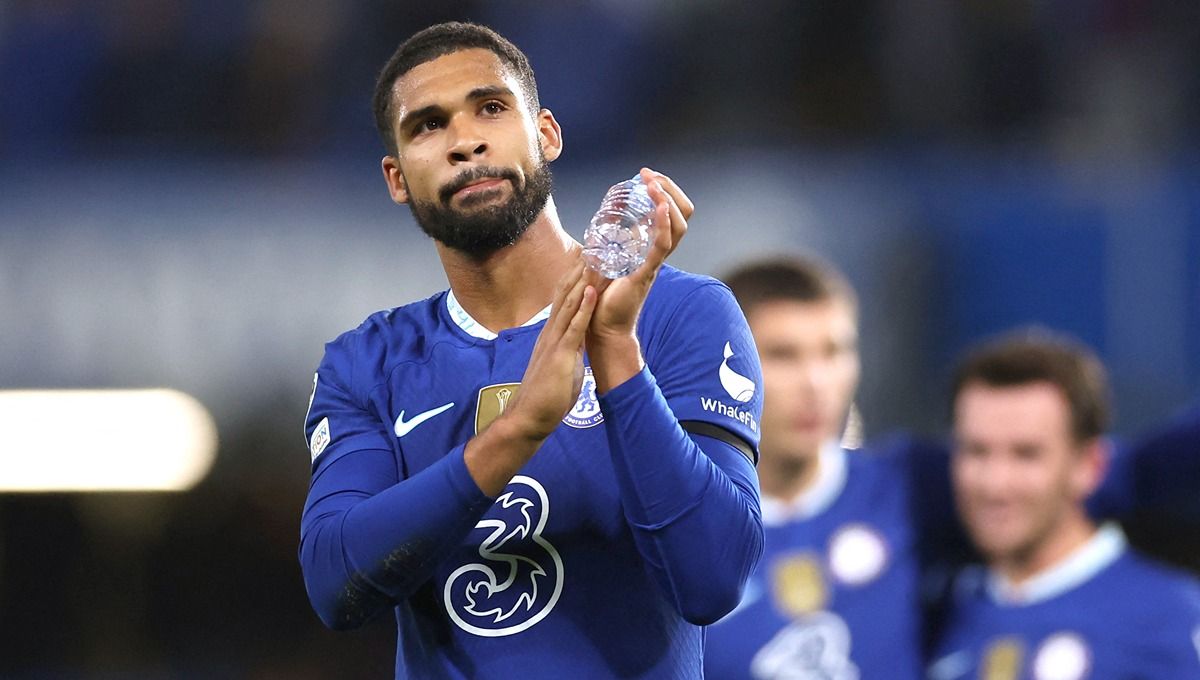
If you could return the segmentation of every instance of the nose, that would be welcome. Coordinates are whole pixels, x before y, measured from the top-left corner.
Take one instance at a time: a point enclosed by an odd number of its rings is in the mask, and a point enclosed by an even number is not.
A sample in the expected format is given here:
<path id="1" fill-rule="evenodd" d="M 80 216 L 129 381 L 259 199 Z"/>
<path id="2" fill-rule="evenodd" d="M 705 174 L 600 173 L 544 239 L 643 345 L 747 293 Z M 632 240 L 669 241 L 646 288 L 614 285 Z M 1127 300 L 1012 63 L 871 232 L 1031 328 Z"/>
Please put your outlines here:
<path id="1" fill-rule="evenodd" d="M 451 164 L 456 164 L 478 160 L 488 152 L 488 144 L 480 132 L 478 126 L 472 125 L 460 116 L 456 116 L 450 125 L 451 141 L 448 150 L 448 158 Z"/>
<path id="2" fill-rule="evenodd" d="M 822 394 L 826 391 L 830 381 L 831 372 L 828 363 L 811 357 L 799 367 L 799 382 L 807 392 Z"/>
<path id="3" fill-rule="evenodd" d="M 988 500 L 998 500 L 1006 498 L 1010 493 L 1014 483 L 1020 477 L 1020 471 L 1002 456 L 993 454 L 981 456 L 976 460 L 971 470 L 971 480 L 977 493 Z"/>

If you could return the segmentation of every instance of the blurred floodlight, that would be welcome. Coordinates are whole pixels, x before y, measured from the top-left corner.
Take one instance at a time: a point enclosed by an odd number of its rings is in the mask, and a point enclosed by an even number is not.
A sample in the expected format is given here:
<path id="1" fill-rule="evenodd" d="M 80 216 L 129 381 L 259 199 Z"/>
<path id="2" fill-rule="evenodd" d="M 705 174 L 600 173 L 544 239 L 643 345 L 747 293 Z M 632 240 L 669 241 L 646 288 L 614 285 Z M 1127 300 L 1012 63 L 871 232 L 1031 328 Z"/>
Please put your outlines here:
<path id="1" fill-rule="evenodd" d="M 216 456 L 217 434 L 213 418 L 197 400 L 181 392 L 165 389 L 137 390 L 84 390 L 0 391 L 0 492 L 103 491 L 181 491 L 191 488 L 207 474 Z"/>

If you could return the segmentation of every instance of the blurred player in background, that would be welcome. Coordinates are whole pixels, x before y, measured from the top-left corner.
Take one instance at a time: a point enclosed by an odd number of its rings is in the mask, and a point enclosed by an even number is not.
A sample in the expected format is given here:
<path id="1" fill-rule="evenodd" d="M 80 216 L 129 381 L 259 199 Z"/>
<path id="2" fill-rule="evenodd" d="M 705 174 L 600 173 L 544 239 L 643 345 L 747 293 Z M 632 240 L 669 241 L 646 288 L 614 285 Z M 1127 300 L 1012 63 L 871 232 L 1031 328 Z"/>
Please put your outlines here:
<path id="1" fill-rule="evenodd" d="M 954 445 L 952 468 L 957 504 L 971 538 L 986 559 L 987 569 L 964 572 L 957 589 L 955 606 L 930 676 L 938 680 L 981 677 L 989 680 L 1115 678 L 1200 678 L 1200 589 L 1191 578 L 1152 563 L 1129 549 L 1121 529 L 1115 524 L 1096 525 L 1087 514 L 1084 502 L 1101 482 L 1107 461 L 1108 390 L 1102 364 L 1084 347 L 1053 335 L 1024 333 L 1005 337 L 976 348 L 958 368 L 953 391 Z"/>
<path id="2" fill-rule="evenodd" d="M 854 291 L 842 275 L 824 262 L 810 258 L 765 260 L 746 264 L 725 278 L 745 312 L 760 353 L 766 397 L 763 411 L 760 474 L 765 542 L 764 558 L 737 610 L 709 630 L 705 661 L 707 674 L 714 678 L 916 678 L 921 676 L 921 633 L 918 596 L 918 527 L 907 464 L 910 448 L 902 455 L 848 455 L 840 440 L 859 378 L 857 303 Z"/>
<path id="3" fill-rule="evenodd" d="M 770 258 L 749 262 L 724 277 L 745 311 L 761 355 L 765 391 L 760 466 L 766 552 L 738 609 L 709 630 L 705 662 L 711 678 L 922 678 L 924 659 L 940 625 L 945 592 L 954 572 L 975 556 L 954 515 L 949 445 L 907 437 L 889 437 L 850 454 L 841 444 L 859 375 L 857 304 L 853 288 L 834 267 L 816 258 Z M 1143 508 L 1197 506 L 1193 491 L 1200 482 L 1200 413 L 1198 409 L 1172 421 L 1169 427 L 1124 449 L 1102 489 L 1091 499 L 1094 510 L 1109 516 L 1125 516 Z"/>
<path id="4" fill-rule="evenodd" d="M 732 610 L 761 551 L 762 534 L 755 469 L 761 401 L 759 361 L 744 317 L 724 284 L 661 264 L 682 238 L 693 204 L 667 176 L 642 170 L 656 207 L 656 237 L 646 263 L 628 277 L 610 282 L 583 268 L 580 246 L 561 227 L 553 200 L 548 166 L 562 151 L 562 133 L 550 110 L 541 108 L 532 70 L 521 51 L 488 28 L 458 23 L 432 26 L 403 43 L 380 75 L 374 107 L 388 154 L 381 165 L 393 200 L 409 205 L 420 227 L 433 238 L 451 290 L 374 316 L 326 346 L 305 426 L 312 457 L 312 481 L 302 520 L 300 558 L 310 599 L 323 622 L 336 629 L 355 628 L 383 611 L 393 611 L 398 625 L 397 678 L 702 677 L 703 627 Z"/>

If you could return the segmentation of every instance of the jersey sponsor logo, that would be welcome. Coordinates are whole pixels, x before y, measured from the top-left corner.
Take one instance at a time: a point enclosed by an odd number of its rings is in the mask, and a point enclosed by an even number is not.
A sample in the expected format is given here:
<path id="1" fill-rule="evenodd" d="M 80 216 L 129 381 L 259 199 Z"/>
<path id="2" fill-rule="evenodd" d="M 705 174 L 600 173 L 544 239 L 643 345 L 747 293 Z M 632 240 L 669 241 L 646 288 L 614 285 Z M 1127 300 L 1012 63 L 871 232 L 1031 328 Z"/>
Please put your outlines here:
<path id="1" fill-rule="evenodd" d="M 1036 680 L 1082 680 L 1088 676 L 1091 665 L 1091 655 L 1088 645 L 1078 633 L 1063 631 L 1049 636 L 1040 646 L 1034 656 L 1032 677 Z"/>
<path id="2" fill-rule="evenodd" d="M 839 581 L 851 586 L 859 586 L 864 585 L 878 578 L 887 566 L 889 559 L 889 553 L 886 542 L 880 533 L 865 524 L 855 523 L 840 527 L 829 541 L 829 562 L 830 570 Z"/>
<path id="3" fill-rule="evenodd" d="M 757 423 L 752 413 L 741 408 L 741 404 L 748 402 L 754 397 L 756 387 L 753 381 L 738 373 L 729 366 L 730 359 L 736 356 L 732 350 L 730 342 L 726 342 L 723 351 L 724 357 L 718 370 L 718 375 L 721 385 L 731 398 L 739 404 L 732 405 L 726 404 L 719 400 L 706 397 L 700 397 L 701 406 L 703 410 L 725 416 L 737 421 L 750 428 L 751 432 L 757 432 Z"/>
<path id="4" fill-rule="evenodd" d="M 477 434 L 481 432 L 505 411 L 520 387 L 520 383 L 503 383 L 482 387 L 478 393 L 475 423 L 475 433 Z"/>
<path id="5" fill-rule="evenodd" d="M 405 410 L 401 410 L 394 424 L 394 430 L 395 434 L 398 438 L 403 437 L 409 433 L 418 426 L 428 420 L 452 408 L 456 403 L 451 402 L 422 412 L 417 414 L 407 421 L 404 418 L 405 414 Z"/>
<path id="6" fill-rule="evenodd" d="M 316 458 L 323 452 L 331 440 L 330 426 L 328 417 L 324 417 L 317 425 L 309 442 L 309 446 L 311 454 L 311 459 L 315 462 Z"/>
<path id="7" fill-rule="evenodd" d="M 731 343 L 727 341 L 724 346 L 723 354 L 724 358 L 718 371 L 719 379 L 722 386 L 732 399 L 740 403 L 749 402 L 755 394 L 756 386 L 752 380 L 734 371 L 729 365 L 729 360 L 735 356 L 731 347 Z"/>
<path id="8" fill-rule="evenodd" d="M 756 653 L 751 662 L 750 672 L 753 677 L 760 680 L 806 680 L 819 678 L 825 680 L 859 680 L 859 670 L 849 657 L 851 641 L 849 629 L 844 620 L 832 612 L 822 611 L 801 617 L 784 628 Z"/>
<path id="9" fill-rule="evenodd" d="M 488 532 L 481 540 L 478 550 L 480 561 L 462 565 L 450 574 L 443 589 L 444 604 L 450 617 L 460 629 L 479 636 L 498 637 L 512 635 L 528 629 L 542 620 L 552 611 L 560 596 L 564 581 L 563 563 L 557 549 L 542 536 L 550 511 L 548 496 L 541 484 L 531 477 L 519 475 L 514 477 L 487 515 L 476 524 L 476 529 Z"/>
<path id="10" fill-rule="evenodd" d="M 738 421 L 750 428 L 752 432 L 757 432 L 757 423 L 752 413 L 734 406 L 727 405 L 715 399 L 701 397 L 700 399 L 703 410 L 719 414 Z"/>
<path id="11" fill-rule="evenodd" d="M 596 393 L 596 386 L 591 367 L 589 366 L 584 368 L 583 384 L 577 402 L 563 420 L 568 426 L 579 429 L 589 428 L 599 424 L 604 421 Z"/>

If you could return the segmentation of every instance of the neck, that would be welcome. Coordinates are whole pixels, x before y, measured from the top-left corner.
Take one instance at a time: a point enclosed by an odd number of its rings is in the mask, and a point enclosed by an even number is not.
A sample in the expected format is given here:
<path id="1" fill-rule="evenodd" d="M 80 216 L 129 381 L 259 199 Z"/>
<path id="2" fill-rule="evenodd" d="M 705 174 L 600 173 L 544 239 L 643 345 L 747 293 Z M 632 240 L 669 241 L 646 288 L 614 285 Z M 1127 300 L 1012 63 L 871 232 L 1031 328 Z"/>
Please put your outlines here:
<path id="1" fill-rule="evenodd" d="M 437 250 L 455 297 L 471 317 L 488 329 L 495 332 L 521 325 L 547 306 L 552 300 L 556 283 L 569 269 L 573 261 L 573 255 L 581 246 L 562 229 L 552 197 L 518 242 L 481 258 L 476 258 L 437 243 Z"/>
<path id="2" fill-rule="evenodd" d="M 762 451 L 759 467 L 760 489 L 763 494 L 785 502 L 791 502 L 813 486 L 817 479 L 820 468 L 820 448 L 800 456 L 791 456 L 787 457 L 770 455 L 769 451 Z"/>
<path id="3" fill-rule="evenodd" d="M 1080 507 L 1070 510 L 1068 517 L 1043 540 L 1028 549 L 995 561 L 991 566 L 1012 584 L 1019 585 L 1055 566 L 1067 558 L 1095 535 L 1096 527 Z"/>

